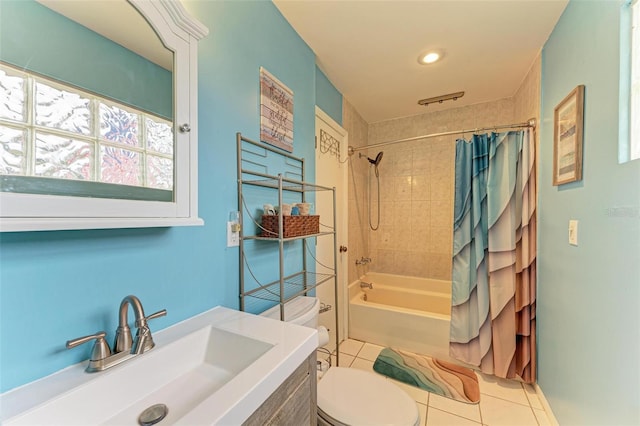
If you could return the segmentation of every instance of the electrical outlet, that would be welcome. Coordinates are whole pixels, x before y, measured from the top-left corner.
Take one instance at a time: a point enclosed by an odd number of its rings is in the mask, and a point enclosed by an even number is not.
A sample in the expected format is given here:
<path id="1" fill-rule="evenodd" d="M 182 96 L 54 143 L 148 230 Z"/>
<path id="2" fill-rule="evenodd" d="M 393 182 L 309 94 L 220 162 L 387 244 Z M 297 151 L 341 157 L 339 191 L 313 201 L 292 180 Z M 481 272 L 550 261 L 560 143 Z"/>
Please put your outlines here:
<path id="1" fill-rule="evenodd" d="M 569 223 L 569 244 L 576 246 L 578 245 L 578 221 L 576 220 L 570 220 Z"/>
<path id="2" fill-rule="evenodd" d="M 227 222 L 227 247 L 234 247 L 239 246 L 239 232 L 234 232 L 234 229 L 238 227 L 236 222 Z"/>

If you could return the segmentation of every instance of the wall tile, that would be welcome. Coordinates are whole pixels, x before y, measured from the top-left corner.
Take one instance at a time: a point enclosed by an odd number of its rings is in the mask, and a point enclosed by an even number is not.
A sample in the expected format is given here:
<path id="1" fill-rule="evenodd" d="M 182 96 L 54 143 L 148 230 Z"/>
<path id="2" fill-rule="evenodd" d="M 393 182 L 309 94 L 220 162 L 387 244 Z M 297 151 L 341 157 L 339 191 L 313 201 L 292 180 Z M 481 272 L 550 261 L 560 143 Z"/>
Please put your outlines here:
<path id="1" fill-rule="evenodd" d="M 411 200 L 418 201 L 422 201 L 430 199 L 431 188 L 429 175 L 423 174 L 415 174 L 412 176 L 411 187 Z"/>
<path id="2" fill-rule="evenodd" d="M 449 227 L 452 231 L 453 213 L 453 203 L 449 200 L 453 199 L 451 198 L 448 200 L 430 200 L 430 212 L 431 220 L 430 225 L 433 227 Z"/>
<path id="3" fill-rule="evenodd" d="M 348 276 L 349 282 L 356 280 L 369 269 L 369 266 L 356 266 L 355 261 L 363 257 L 371 256 L 369 246 L 368 204 L 369 196 L 367 189 L 368 163 L 355 155 L 350 157 L 349 164 L 350 169 L 348 190 L 349 206 L 349 261 Z M 360 147 L 368 145 L 368 139 L 369 125 L 343 96 L 343 125 L 349 136 L 349 146 Z"/>
<path id="4" fill-rule="evenodd" d="M 451 280 L 451 266 L 452 258 L 450 254 L 430 253 L 428 257 L 428 266 L 430 277 L 432 278 L 444 280 Z"/>
<path id="5" fill-rule="evenodd" d="M 431 226 L 431 243 L 429 247 L 429 251 L 433 253 L 444 254 L 450 253 L 452 249 L 451 240 L 452 242 L 451 230 L 451 226 Z"/>
<path id="6" fill-rule="evenodd" d="M 411 232 L 410 239 L 410 251 L 415 252 L 420 252 L 424 254 L 429 251 L 431 239 L 431 228 L 427 227 L 422 227 L 418 229 Z"/>
<path id="7" fill-rule="evenodd" d="M 412 204 L 410 200 L 404 200 L 395 202 L 393 206 L 394 210 L 394 224 L 406 225 L 410 225 L 411 221 L 412 208 Z"/>
<path id="8" fill-rule="evenodd" d="M 449 200 L 453 199 L 453 195 L 455 190 L 454 185 L 454 180 L 449 170 L 441 177 L 437 178 L 434 175 L 431 179 L 430 188 L 430 200 Z"/>
<path id="9" fill-rule="evenodd" d="M 416 232 L 417 231 L 428 228 L 430 226 L 431 214 L 431 202 L 424 200 L 425 201 L 419 200 L 420 201 L 412 200 L 411 205 L 410 222 L 412 231 Z"/>
<path id="10" fill-rule="evenodd" d="M 431 166 L 432 158 L 431 148 L 428 144 L 428 142 L 424 142 L 425 146 L 422 146 L 414 149 L 412 155 L 412 171 L 414 175 L 418 174 L 425 174 L 429 172 Z"/>
<path id="11" fill-rule="evenodd" d="M 395 199 L 398 200 L 411 200 L 412 181 L 411 176 L 398 176 L 393 178 L 394 189 Z"/>

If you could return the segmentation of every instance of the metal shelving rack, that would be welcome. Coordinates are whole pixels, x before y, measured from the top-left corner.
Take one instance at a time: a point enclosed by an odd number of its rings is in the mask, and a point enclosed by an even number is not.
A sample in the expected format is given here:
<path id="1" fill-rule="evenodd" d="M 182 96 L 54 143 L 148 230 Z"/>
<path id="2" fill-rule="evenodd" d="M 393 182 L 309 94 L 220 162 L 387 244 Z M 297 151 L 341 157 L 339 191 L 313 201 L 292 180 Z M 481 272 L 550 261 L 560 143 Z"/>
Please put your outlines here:
<path id="1" fill-rule="evenodd" d="M 304 159 L 296 157 L 265 144 L 248 139 L 237 133 L 236 137 L 237 147 L 237 164 L 238 208 L 243 219 L 247 215 L 259 226 L 259 222 L 254 218 L 246 205 L 242 189 L 247 185 L 277 190 L 278 205 L 283 205 L 283 192 L 300 193 L 301 202 L 305 202 L 305 193 L 312 191 L 331 191 L 333 196 L 333 226 L 329 230 L 302 236 L 287 238 L 283 237 L 283 216 L 279 213 L 279 237 L 267 237 L 256 235 L 245 235 L 246 228 L 244 219 L 241 227 L 239 248 L 240 256 L 240 310 L 244 311 L 246 307 L 246 298 L 253 298 L 276 302 L 280 305 L 280 319 L 284 321 L 284 306 L 286 302 L 300 295 L 306 295 L 309 291 L 333 279 L 336 296 L 338 294 L 337 265 L 337 241 L 335 229 L 336 219 L 336 198 L 335 189 L 309 183 L 304 181 Z M 249 240 L 271 241 L 278 244 L 279 256 L 279 279 L 266 283 L 257 283 L 257 287 L 249 289 L 245 288 L 245 269 L 249 264 L 245 251 L 245 242 Z M 308 270 L 306 239 L 333 236 L 333 252 L 334 268 L 327 273 L 319 273 Z M 284 243 L 302 239 L 302 270 L 285 276 L 284 253 Z M 289 176 L 269 174 L 269 156 L 280 158 L 288 171 Z M 335 303 L 336 328 L 338 329 L 337 299 Z M 336 349 L 339 342 L 338 332 L 336 333 Z"/>

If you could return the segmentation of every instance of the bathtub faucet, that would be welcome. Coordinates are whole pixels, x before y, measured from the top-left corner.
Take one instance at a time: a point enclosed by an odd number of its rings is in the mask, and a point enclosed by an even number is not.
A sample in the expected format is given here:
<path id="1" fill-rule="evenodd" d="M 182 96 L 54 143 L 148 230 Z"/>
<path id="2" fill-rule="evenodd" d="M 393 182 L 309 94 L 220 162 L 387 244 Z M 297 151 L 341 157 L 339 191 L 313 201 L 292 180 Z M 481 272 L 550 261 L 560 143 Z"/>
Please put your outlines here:
<path id="1" fill-rule="evenodd" d="M 368 257 L 361 257 L 361 259 L 355 261 L 356 265 L 365 265 L 371 263 L 372 259 Z"/>
<path id="2" fill-rule="evenodd" d="M 373 284 L 372 282 L 368 282 L 360 281 L 360 286 L 362 289 L 366 288 L 373 289 Z"/>

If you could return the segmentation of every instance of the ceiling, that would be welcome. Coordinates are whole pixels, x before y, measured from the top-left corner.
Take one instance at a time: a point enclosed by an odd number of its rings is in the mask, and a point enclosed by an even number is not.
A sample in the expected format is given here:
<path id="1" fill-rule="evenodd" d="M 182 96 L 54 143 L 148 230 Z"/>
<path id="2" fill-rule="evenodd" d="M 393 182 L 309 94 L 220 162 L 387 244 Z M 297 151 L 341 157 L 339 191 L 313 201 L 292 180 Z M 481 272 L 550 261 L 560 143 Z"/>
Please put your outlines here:
<path id="1" fill-rule="evenodd" d="M 486 102 L 513 96 L 524 79 L 567 4 L 568 0 L 504 0 L 500 1 L 470 0 L 371 1 L 361 0 L 273 0 L 278 9 L 315 53 L 319 67 L 343 95 L 369 123 L 445 109 Z M 424 107 L 417 104 L 417 100 L 465 90 L 464 98 Z M 445 54 L 442 60 L 430 65 L 419 65 L 418 54 L 431 49 L 439 49 Z"/>

